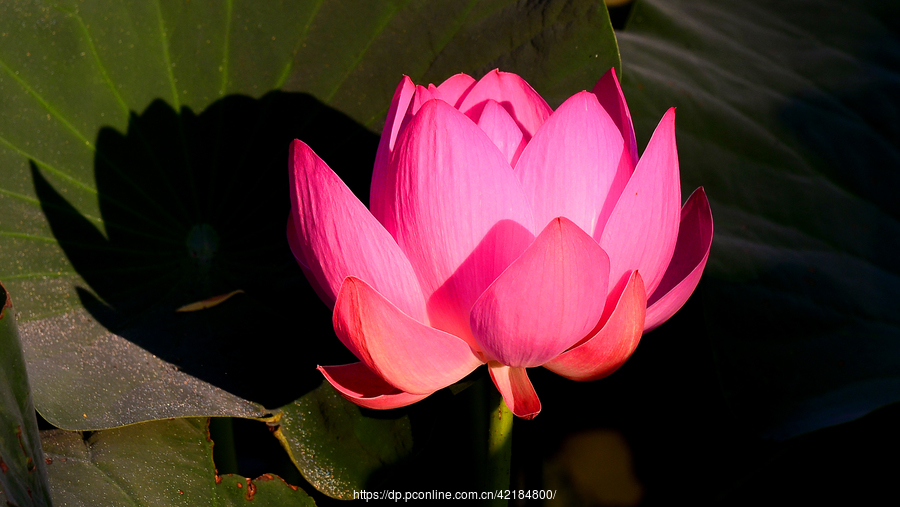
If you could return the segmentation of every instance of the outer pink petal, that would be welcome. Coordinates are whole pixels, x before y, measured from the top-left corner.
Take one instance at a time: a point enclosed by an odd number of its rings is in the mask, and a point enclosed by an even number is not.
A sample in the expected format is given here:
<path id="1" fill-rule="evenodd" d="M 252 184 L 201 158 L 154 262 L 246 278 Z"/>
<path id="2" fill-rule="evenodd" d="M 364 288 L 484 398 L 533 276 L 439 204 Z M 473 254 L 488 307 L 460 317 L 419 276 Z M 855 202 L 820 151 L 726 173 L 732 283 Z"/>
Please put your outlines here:
<path id="1" fill-rule="evenodd" d="M 333 306 L 334 295 L 331 291 L 330 287 L 324 287 L 320 286 L 313 271 L 305 264 L 306 260 L 303 257 L 303 250 L 297 231 L 292 214 L 289 213 L 287 227 L 287 237 L 290 248 L 302 271 L 319 298 L 324 302 L 328 302 L 329 307 Z"/>
<path id="2" fill-rule="evenodd" d="M 651 295 L 659 284 L 672 257 L 678 233 L 681 197 L 678 159 L 675 138 L 675 111 L 673 107 L 664 116 L 657 127 L 643 155 L 604 227 L 599 224 L 593 235 L 610 257 L 610 284 L 622 286 L 632 270 L 639 270 L 643 278 L 647 292 Z"/>
<path id="3" fill-rule="evenodd" d="M 544 365 L 547 369 L 572 380 L 587 381 L 603 378 L 618 369 L 631 355 L 637 346 L 643 331 L 646 307 L 646 294 L 641 276 L 635 270 L 631 276 L 610 317 L 601 329 L 587 341 L 565 352 Z"/>
<path id="4" fill-rule="evenodd" d="M 465 96 L 477 81 L 467 74 L 459 73 L 447 79 L 437 87 L 440 92 L 443 99 L 458 109 Z"/>
<path id="5" fill-rule="evenodd" d="M 540 413 L 541 407 L 540 401 L 530 381 L 524 368 L 514 368 L 494 362 L 489 362 L 489 371 L 494 382 L 511 412 L 521 418 L 529 420 L 534 418 Z"/>
<path id="6" fill-rule="evenodd" d="M 526 145 L 523 134 L 507 111 L 495 101 L 489 100 L 485 105 L 484 109 L 477 123 L 505 156 L 511 167 L 515 166 L 516 162 Z"/>
<path id="7" fill-rule="evenodd" d="M 550 115 L 552 110 L 543 98 L 526 82 L 522 78 L 515 74 L 493 70 L 480 79 L 471 89 L 459 106 L 459 110 L 467 114 L 473 121 L 477 121 L 481 114 L 486 100 L 493 100 L 499 103 L 506 109 L 522 130 L 526 140 L 530 140 Z"/>
<path id="8" fill-rule="evenodd" d="M 608 257 L 594 240 L 566 218 L 558 218 L 551 221 L 525 252 L 484 291 L 471 310 L 470 324 L 475 337 L 488 358 L 513 367 L 537 367 L 555 357 L 587 335 L 598 323 L 604 308 L 607 289 Z"/>
<path id="9" fill-rule="evenodd" d="M 634 167 L 638 161 L 637 145 L 631 115 L 626 102 L 614 68 L 611 68 L 596 84 L 592 91 L 597 97 L 601 106 L 605 109 L 620 131 L 625 142 L 626 149 L 631 159 L 631 166 Z"/>
<path id="10" fill-rule="evenodd" d="M 407 316 L 363 281 L 349 276 L 344 282 L 335 305 L 333 317 L 334 328 L 337 335 L 370 369 L 396 388 L 414 394 L 427 394 L 456 382 L 482 364 L 465 342 L 454 336 L 427 326 Z"/>
<path id="11" fill-rule="evenodd" d="M 296 140 L 291 145 L 290 160 L 291 213 L 296 235 L 292 244 L 295 255 L 306 268 L 313 284 L 328 305 L 333 306 L 344 278 L 353 275 L 365 280 L 414 319 L 427 322 L 423 295 L 410 262 L 390 235 L 329 167 L 303 142 Z"/>
<path id="12" fill-rule="evenodd" d="M 694 191 L 682 209 L 680 227 L 673 257 L 660 284 L 649 299 L 645 327 L 645 332 L 653 329 L 667 320 L 682 307 L 697 286 L 708 259 L 713 237 L 713 221 L 709 204 L 705 192 L 702 187 Z"/>
<path id="13" fill-rule="evenodd" d="M 370 189 L 370 207 L 374 216 L 380 220 L 385 212 L 385 205 L 383 201 L 385 180 L 392 151 L 402 122 L 405 117 L 416 88 L 408 76 L 403 76 L 395 92 L 391 102 L 377 150 Z"/>
<path id="14" fill-rule="evenodd" d="M 425 295 L 431 325 L 460 337 L 476 347 L 469 328 L 468 312 L 479 295 L 533 240 L 533 220 L 524 193 L 504 157 L 483 131 L 458 111 L 444 101 L 434 100 L 426 103 L 399 137 L 391 165 L 393 176 L 392 213 L 385 220 L 385 226 L 393 235 L 412 263 Z"/>
<path id="15" fill-rule="evenodd" d="M 566 216 L 585 231 L 593 232 L 611 188 L 616 180 L 621 158 L 627 157 L 620 132 L 592 93 L 580 92 L 563 103 L 543 125 L 526 147 L 517 163 L 515 171 L 532 203 L 536 223 L 546 223 L 556 216 Z M 621 186 L 616 191 L 620 191 L 630 173 L 630 170 L 618 178 Z"/>
<path id="16" fill-rule="evenodd" d="M 318 366 L 318 370 L 324 375 L 326 379 L 339 393 L 352 402 L 362 407 L 374 409 L 390 409 L 406 406 L 426 398 L 430 394 L 412 394 L 401 391 L 387 383 L 362 363 L 358 363 L 336 366 Z"/>

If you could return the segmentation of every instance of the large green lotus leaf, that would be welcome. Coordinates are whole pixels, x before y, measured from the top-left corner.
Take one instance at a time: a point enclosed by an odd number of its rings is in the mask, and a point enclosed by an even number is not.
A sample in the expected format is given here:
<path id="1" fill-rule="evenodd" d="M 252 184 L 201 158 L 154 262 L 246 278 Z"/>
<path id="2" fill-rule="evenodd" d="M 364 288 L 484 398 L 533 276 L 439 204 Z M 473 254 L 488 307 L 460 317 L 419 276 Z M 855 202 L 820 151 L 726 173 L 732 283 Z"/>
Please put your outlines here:
<path id="1" fill-rule="evenodd" d="M 702 291 L 710 334 L 726 394 L 742 420 L 772 437 L 784 437 L 852 419 L 900 398 L 900 271 L 895 257 L 900 248 L 900 205 L 895 193 L 900 189 L 900 115 L 900 24 L 900 3 L 876 1 L 844 2 L 837 1 L 745 2 L 737 0 L 639 0 L 624 31 L 618 34 L 624 65 L 624 88 L 640 137 L 646 141 L 666 107 L 678 106 L 677 134 L 684 192 L 703 184 L 709 196 L 717 228 Z M 662 327 L 658 339 L 667 339 Z"/>
<path id="2" fill-rule="evenodd" d="M 286 506 L 311 506 L 315 503 L 305 492 L 287 484 L 278 477 L 267 474 L 252 480 L 234 475 L 217 475 L 212 455 L 213 441 L 209 438 L 207 418 L 183 418 L 164 421 L 156 421 L 120 428 L 86 433 L 61 430 L 49 430 L 42 433 L 43 442 L 53 499 L 56 505 L 124 506 L 129 505 L 154 506 L 241 505 Z"/>
<path id="3" fill-rule="evenodd" d="M 365 200 L 379 129 L 397 82 L 405 72 L 418 82 L 440 81 L 459 71 L 479 75 L 495 67 L 520 73 L 553 104 L 594 83 L 610 66 L 619 66 L 618 51 L 605 7 L 593 1 L 516 2 L 509 0 L 477 1 L 287 2 L 162 0 L 158 2 L 0 2 L 0 244 L 0 274 L 20 303 L 23 345 L 31 373 L 36 408 L 53 424 L 68 429 L 100 429 L 157 418 L 210 415 L 261 417 L 265 407 L 279 407 L 303 396 L 321 382 L 314 365 L 348 362 L 349 356 L 332 334 L 328 312 L 311 291 L 287 248 L 284 231 L 288 207 L 286 159 L 289 140 L 303 138 Z M 243 290 L 220 305 L 197 312 L 175 313 L 180 306 Z"/>
<path id="4" fill-rule="evenodd" d="M 409 457 L 413 451 L 414 438 L 409 414 L 402 409 L 379 413 L 379 417 L 367 417 L 364 410 L 346 400 L 325 381 L 321 386 L 299 399 L 281 408 L 271 424 L 278 424 L 275 434 L 307 481 L 320 491 L 334 498 L 349 500 L 354 499 L 354 491 L 374 488 L 373 477 L 376 473 L 390 473 L 390 467 Z"/>
<path id="5" fill-rule="evenodd" d="M 20 507 L 50 506 L 50 497 L 46 468 L 43 459 L 33 403 L 29 388 L 27 371 L 18 335 L 12 301 L 2 284 L 0 284 L 0 358 L 0 500 L 5 505 L 15 505 Z"/>

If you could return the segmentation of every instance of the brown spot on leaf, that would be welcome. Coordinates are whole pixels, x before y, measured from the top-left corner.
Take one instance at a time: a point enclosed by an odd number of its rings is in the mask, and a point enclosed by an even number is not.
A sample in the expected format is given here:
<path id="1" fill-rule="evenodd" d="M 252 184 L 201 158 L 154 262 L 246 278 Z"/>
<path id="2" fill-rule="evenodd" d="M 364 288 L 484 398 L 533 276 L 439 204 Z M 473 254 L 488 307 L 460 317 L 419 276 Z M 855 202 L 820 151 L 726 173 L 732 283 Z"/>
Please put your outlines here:
<path id="1" fill-rule="evenodd" d="M 256 487 L 248 478 L 248 485 L 247 492 L 245 496 L 245 497 L 248 501 L 252 501 L 256 491 Z"/>
<path id="2" fill-rule="evenodd" d="M 1 458 L 0 460 L 0 472 L 3 472 L 1 473 L 6 474 L 9 469 L 9 468 Z"/>

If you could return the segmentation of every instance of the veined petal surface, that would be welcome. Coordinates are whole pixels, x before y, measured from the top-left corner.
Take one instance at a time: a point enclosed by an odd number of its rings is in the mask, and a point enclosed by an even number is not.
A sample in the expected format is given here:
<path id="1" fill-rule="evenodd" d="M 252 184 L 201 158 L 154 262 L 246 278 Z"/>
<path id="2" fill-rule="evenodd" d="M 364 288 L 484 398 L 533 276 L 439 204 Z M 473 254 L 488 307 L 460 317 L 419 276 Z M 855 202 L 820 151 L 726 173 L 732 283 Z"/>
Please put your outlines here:
<path id="1" fill-rule="evenodd" d="M 392 212 L 385 218 L 385 224 L 412 263 L 424 292 L 431 325 L 460 337 L 477 347 L 469 329 L 468 311 L 479 295 L 533 241 L 533 218 L 524 193 L 501 152 L 476 124 L 444 101 L 433 100 L 424 104 L 399 138 L 391 164 L 390 195 Z"/>
<path id="2" fill-rule="evenodd" d="M 621 295 L 615 308 L 602 328 L 588 340 L 565 352 L 543 365 L 548 369 L 571 380 L 582 381 L 597 380 L 610 374 L 620 367 L 633 353 L 643 333 L 647 300 L 642 279 L 636 270 L 631 275 L 626 286 Z"/>
<path id="3" fill-rule="evenodd" d="M 421 322 L 427 322 L 424 297 L 410 262 L 391 236 L 331 169 L 303 142 L 295 139 L 290 148 L 290 177 L 292 222 L 296 231 L 295 252 L 314 279 L 320 294 L 328 305 L 333 306 L 344 278 L 354 276 L 365 280 L 409 316 Z"/>
<path id="4" fill-rule="evenodd" d="M 613 210 L 606 225 L 599 224 L 593 235 L 610 257 L 610 285 L 623 285 L 632 270 L 638 270 L 643 278 L 647 292 L 651 294 L 659 284 L 672 257 L 678 233 L 681 203 L 679 168 L 675 138 L 675 111 L 672 107 L 662 118 Z"/>
<path id="5" fill-rule="evenodd" d="M 456 382 L 482 364 L 465 342 L 457 337 L 423 324 L 406 315 L 363 281 L 349 276 L 344 281 L 336 303 L 333 315 L 334 329 L 339 339 L 376 374 L 398 389 L 414 394 L 427 394 Z"/>
<path id="6" fill-rule="evenodd" d="M 713 220 L 708 200 L 702 187 L 694 191 L 682 209 L 680 227 L 673 257 L 662 280 L 648 301 L 645 332 L 652 330 L 667 320 L 681 308 L 696 288 L 706 264 L 712 243 L 713 231 Z"/>
<path id="7" fill-rule="evenodd" d="M 592 93 L 580 92 L 563 103 L 541 127 L 525 148 L 516 165 L 516 173 L 532 203 L 536 223 L 545 223 L 558 216 L 567 217 L 585 231 L 593 232 L 612 185 L 618 180 L 618 193 L 627 180 L 629 172 L 617 178 L 621 158 L 627 157 L 621 133 Z"/>
<path id="8" fill-rule="evenodd" d="M 321 366 L 317 368 L 331 385 L 343 396 L 352 402 L 362 407 L 382 410 L 403 407 L 419 401 L 425 398 L 430 394 L 412 394 L 396 389 L 370 370 L 364 363 L 358 362 L 345 365 L 331 366 Z"/>
<path id="9" fill-rule="evenodd" d="M 551 221 L 530 247 L 487 288 L 472 308 L 470 320 L 473 333 L 487 358 L 512 367 L 532 367 L 542 365 L 577 342 L 590 332 L 598 323 L 605 305 L 609 259 L 605 253 L 590 236 L 566 218 L 558 218 Z"/>

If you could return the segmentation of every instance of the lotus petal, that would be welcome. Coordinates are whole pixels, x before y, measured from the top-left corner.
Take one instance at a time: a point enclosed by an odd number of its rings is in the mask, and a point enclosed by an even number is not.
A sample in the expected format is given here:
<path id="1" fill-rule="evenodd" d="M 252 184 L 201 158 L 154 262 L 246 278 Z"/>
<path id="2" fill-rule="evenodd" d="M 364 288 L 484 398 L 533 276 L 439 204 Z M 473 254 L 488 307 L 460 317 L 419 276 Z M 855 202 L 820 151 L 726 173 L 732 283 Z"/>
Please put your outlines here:
<path id="1" fill-rule="evenodd" d="M 426 394 L 447 386 L 461 379 L 482 363 L 465 342 L 457 337 L 425 325 L 406 315 L 363 281 L 349 276 L 344 281 L 336 303 L 333 315 L 334 329 L 339 339 L 376 374 L 398 389 L 414 394 Z"/>
<path id="2" fill-rule="evenodd" d="M 694 191 L 682 209 L 680 227 L 673 257 L 660 284 L 649 299 L 644 332 L 648 332 L 667 320 L 679 310 L 695 290 L 706 264 L 712 243 L 713 231 L 713 221 L 709 203 L 702 187 Z"/>
<path id="3" fill-rule="evenodd" d="M 511 167 L 514 167 L 526 144 L 522 132 L 505 109 L 496 102 L 488 100 L 478 121 L 478 125 L 489 137 L 505 156 Z"/>
<path id="4" fill-rule="evenodd" d="M 571 220 L 585 231 L 593 232 L 614 181 L 619 180 L 616 197 L 630 174 L 630 169 L 617 178 L 621 158 L 626 157 L 621 133 L 592 93 L 580 92 L 563 103 L 542 126 L 528 144 L 516 165 L 516 173 L 531 201 L 536 223 L 546 223 L 553 218 L 563 216 Z"/>
<path id="5" fill-rule="evenodd" d="M 539 128 L 550 115 L 552 110 L 543 98 L 526 82 L 522 78 L 515 74 L 493 70 L 480 79 L 469 91 L 458 108 L 473 120 L 477 122 L 487 101 L 493 100 L 501 104 L 509 113 L 523 132 L 526 142 L 532 138 Z"/>
<path id="6" fill-rule="evenodd" d="M 631 355 L 637 346 L 643 332 L 646 307 L 646 297 L 643 282 L 638 272 L 634 270 L 615 308 L 602 328 L 588 340 L 565 352 L 543 365 L 548 369 L 564 377 L 578 381 L 596 380 L 609 375 L 621 366 Z"/>
<path id="7" fill-rule="evenodd" d="M 525 369 L 506 366 L 495 362 L 489 362 L 489 369 L 491 377 L 510 411 L 518 417 L 528 420 L 532 419 L 538 415 L 541 409 L 541 403 L 528 377 Z"/>
<path id="8" fill-rule="evenodd" d="M 343 396 L 355 404 L 365 408 L 378 409 L 391 409 L 406 406 L 426 398 L 431 393 L 417 395 L 404 392 L 397 389 L 387 383 L 362 363 L 358 362 L 346 365 L 317 367 L 331 385 Z"/>
<path id="9" fill-rule="evenodd" d="M 558 218 L 551 221 L 524 253 L 489 286 L 473 306 L 470 319 L 472 331 L 487 358 L 513 367 L 534 367 L 545 363 L 576 343 L 595 327 L 603 312 L 607 287 L 606 269 L 609 261 L 605 253 L 592 238 L 566 218 Z"/>
<path id="10" fill-rule="evenodd" d="M 652 294 L 659 284 L 672 257 L 678 233 L 681 206 L 679 169 L 675 139 L 675 111 L 673 107 L 663 116 L 606 224 L 601 228 L 599 222 L 593 236 L 610 256 L 610 283 L 614 286 L 623 286 L 631 271 L 638 270 L 643 278 L 647 292 Z M 619 294 L 610 294 L 617 298 Z"/>
<path id="11" fill-rule="evenodd" d="M 431 325 L 460 337 L 475 346 L 469 330 L 468 311 L 479 295 L 533 240 L 533 220 L 524 193 L 501 152 L 480 128 L 446 102 L 433 100 L 423 105 L 398 140 L 387 187 L 392 189 L 392 212 L 385 217 L 385 225 L 410 260 L 425 294 Z"/>
<path id="12" fill-rule="evenodd" d="M 333 306 L 344 278 L 351 275 L 364 279 L 408 315 L 422 322 L 427 322 L 423 295 L 410 262 L 391 236 L 330 168 L 303 142 L 295 140 L 290 149 L 290 177 L 292 220 L 296 235 L 291 245 L 295 254 L 315 281 L 327 305 Z"/>

